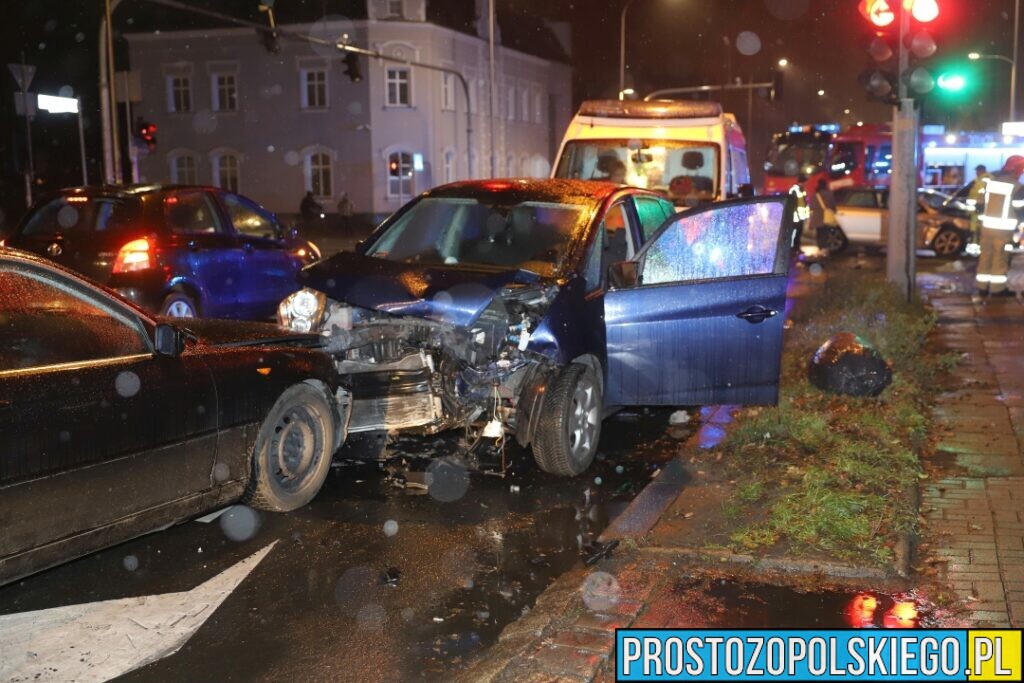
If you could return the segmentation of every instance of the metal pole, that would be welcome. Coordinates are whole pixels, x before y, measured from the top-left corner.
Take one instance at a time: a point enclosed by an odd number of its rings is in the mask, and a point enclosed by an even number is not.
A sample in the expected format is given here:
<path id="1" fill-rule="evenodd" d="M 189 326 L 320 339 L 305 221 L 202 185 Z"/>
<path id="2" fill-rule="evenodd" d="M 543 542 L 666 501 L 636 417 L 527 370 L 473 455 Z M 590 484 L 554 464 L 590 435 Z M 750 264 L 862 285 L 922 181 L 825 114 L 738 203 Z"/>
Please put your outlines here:
<path id="1" fill-rule="evenodd" d="M 1016 101 L 1017 79 L 1017 67 L 1019 36 L 1020 20 L 1020 0 L 1016 0 L 1015 4 L 1013 48 L 1013 54 L 1011 68 L 1010 105 L 1010 121 L 1016 121 Z"/>
<path id="2" fill-rule="evenodd" d="M 915 278 L 916 229 L 917 140 L 917 115 L 913 99 L 909 98 L 907 85 L 901 80 L 899 86 L 899 106 L 894 108 L 893 131 L 893 170 L 890 192 L 886 271 L 888 280 L 897 285 L 909 301 L 914 298 Z M 911 13 L 899 4 L 900 30 L 899 72 L 905 74 L 910 57 L 903 37 L 909 34 Z"/>
<path id="3" fill-rule="evenodd" d="M 34 107 L 30 102 L 27 90 L 25 86 L 25 57 L 23 51 L 21 57 L 22 74 L 21 87 L 26 126 L 27 171 L 25 188 L 26 194 L 26 208 L 30 208 L 32 204 L 33 193 L 32 192 L 32 186 L 34 182 L 34 158 L 32 142 L 31 125 L 32 111 Z"/>
<path id="4" fill-rule="evenodd" d="M 490 119 L 490 139 L 491 152 L 490 177 L 496 177 L 496 170 L 497 144 L 495 130 L 495 117 L 496 113 L 495 98 L 496 91 L 495 86 L 496 71 L 495 58 L 495 5 L 494 0 L 489 0 L 489 28 L 488 32 L 489 46 L 489 97 L 490 105 L 489 109 Z"/>
<path id="5" fill-rule="evenodd" d="M 753 138 L 753 94 L 754 90 L 752 87 L 748 89 L 748 100 L 747 107 L 748 111 L 747 122 L 746 139 L 752 146 Z M 749 79 L 750 83 L 753 83 L 753 74 L 751 74 Z"/>
<path id="6" fill-rule="evenodd" d="M 99 68 L 99 92 L 103 157 L 103 164 L 101 184 L 112 184 L 114 179 L 112 143 L 110 135 L 111 121 L 106 42 L 106 28 L 108 24 L 105 14 L 101 22 L 98 40 Z"/>
<path id="7" fill-rule="evenodd" d="M 133 141 L 133 117 L 129 79 L 129 72 L 123 71 L 124 88 L 123 90 L 125 99 L 126 117 L 125 123 L 126 139 L 128 146 L 130 169 L 130 179 L 132 183 L 139 183 L 139 178 L 136 147 Z"/>
<path id="8" fill-rule="evenodd" d="M 625 83 L 626 25 L 627 12 L 633 0 L 627 0 L 622 10 L 620 20 L 620 56 L 619 79 L 619 86 L 618 99 L 623 100 L 624 98 Z"/>
<path id="9" fill-rule="evenodd" d="M 83 187 L 88 185 L 88 180 L 87 159 L 84 138 L 82 102 L 81 98 L 77 98 L 77 119 L 81 162 L 82 178 Z"/>
<path id="10" fill-rule="evenodd" d="M 111 17 L 113 0 L 105 0 L 106 40 L 107 74 L 109 94 L 112 167 L 114 178 L 114 183 L 119 184 L 124 180 L 121 166 L 120 143 L 120 137 L 117 122 L 118 113 L 115 78 L 115 69 L 113 49 L 113 29 Z"/>

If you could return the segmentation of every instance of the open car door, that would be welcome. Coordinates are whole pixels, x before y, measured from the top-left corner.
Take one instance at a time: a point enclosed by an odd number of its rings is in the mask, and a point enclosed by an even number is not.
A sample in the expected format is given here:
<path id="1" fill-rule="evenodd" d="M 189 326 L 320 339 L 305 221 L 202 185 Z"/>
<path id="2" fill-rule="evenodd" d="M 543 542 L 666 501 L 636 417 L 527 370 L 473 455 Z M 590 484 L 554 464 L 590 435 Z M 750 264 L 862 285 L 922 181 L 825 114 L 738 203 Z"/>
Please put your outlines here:
<path id="1" fill-rule="evenodd" d="M 777 401 L 788 268 L 795 230 L 792 198 L 775 196 L 721 202 L 669 217 L 632 260 L 612 265 L 612 290 L 605 294 L 608 371 L 605 403 L 611 405 L 773 404 Z"/>

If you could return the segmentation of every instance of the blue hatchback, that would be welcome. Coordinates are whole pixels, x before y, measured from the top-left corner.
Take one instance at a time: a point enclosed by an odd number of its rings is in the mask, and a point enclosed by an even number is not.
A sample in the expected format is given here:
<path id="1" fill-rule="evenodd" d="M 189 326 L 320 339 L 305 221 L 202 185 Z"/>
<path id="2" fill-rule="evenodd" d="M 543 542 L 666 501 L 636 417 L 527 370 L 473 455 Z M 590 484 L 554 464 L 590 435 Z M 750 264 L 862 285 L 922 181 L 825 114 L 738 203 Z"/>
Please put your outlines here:
<path id="1" fill-rule="evenodd" d="M 212 187 L 137 185 L 121 187 L 107 186 L 68 189 L 35 205 L 6 242 L 7 246 L 37 253 L 107 286 L 151 312 L 174 317 L 202 317 L 256 319 L 271 319 L 280 300 L 297 289 L 296 278 L 300 268 L 320 258 L 316 246 L 282 227 L 275 216 L 248 198 Z"/>
<path id="2" fill-rule="evenodd" d="M 795 230 L 792 200 L 778 196 L 722 202 L 680 213 L 655 193 L 606 183 L 563 180 L 504 180 L 457 183 L 426 192 L 388 219 L 357 253 L 342 253 L 303 270 L 300 279 L 306 287 L 281 302 L 279 321 L 297 331 L 322 333 L 353 399 L 349 433 L 370 430 L 433 432 L 456 427 L 466 429 L 471 441 L 512 438 L 530 447 L 543 470 L 567 476 L 582 473 L 595 457 L 602 419 L 617 408 L 630 405 L 767 404 L 777 400 L 788 267 Z"/>

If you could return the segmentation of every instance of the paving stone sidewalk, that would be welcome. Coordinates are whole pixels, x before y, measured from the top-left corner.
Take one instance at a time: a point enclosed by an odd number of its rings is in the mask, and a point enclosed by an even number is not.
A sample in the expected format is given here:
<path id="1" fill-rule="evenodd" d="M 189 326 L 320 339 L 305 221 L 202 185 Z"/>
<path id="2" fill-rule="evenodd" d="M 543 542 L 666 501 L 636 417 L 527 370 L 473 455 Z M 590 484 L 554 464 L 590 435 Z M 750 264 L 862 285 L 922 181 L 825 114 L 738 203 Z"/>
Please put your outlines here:
<path id="1" fill-rule="evenodd" d="M 970 298 L 970 283 L 963 275 L 951 273 L 921 276 L 920 281 L 922 292 L 941 316 L 936 340 L 950 351 L 962 353 L 962 361 L 953 373 L 954 386 L 938 397 L 934 410 L 936 424 L 943 432 L 934 457 L 929 463 L 934 478 L 922 488 L 921 508 L 925 525 L 924 531 L 933 558 L 945 565 L 945 578 L 958 596 L 965 600 L 972 621 L 981 627 L 1024 627 L 1024 435 L 1024 306 L 1011 298 L 981 302 Z"/>

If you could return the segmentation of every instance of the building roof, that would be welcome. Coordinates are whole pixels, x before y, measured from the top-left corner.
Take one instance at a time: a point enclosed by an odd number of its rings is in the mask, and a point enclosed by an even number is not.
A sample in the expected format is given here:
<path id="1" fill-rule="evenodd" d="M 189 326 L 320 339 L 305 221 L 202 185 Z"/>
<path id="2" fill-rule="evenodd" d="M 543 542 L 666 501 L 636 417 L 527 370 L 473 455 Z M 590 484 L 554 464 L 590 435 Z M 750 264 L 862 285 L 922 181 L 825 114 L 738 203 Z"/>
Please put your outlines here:
<path id="1" fill-rule="evenodd" d="M 524 12 L 514 1 L 498 0 L 497 5 L 498 23 L 502 46 L 545 59 L 568 64 L 569 58 L 555 34 L 543 20 Z M 233 25 L 210 17 L 189 14 L 177 9 L 146 3 L 129 3 L 117 13 L 114 24 L 123 33 L 141 33 L 155 31 L 195 30 L 232 27 Z M 282 26 L 313 23 L 323 20 L 367 20 L 366 0 L 294 0 L 275 4 L 274 8 L 276 23 Z M 475 0 L 427 0 L 427 22 L 476 37 Z M 252 0 L 219 0 L 203 4 L 203 8 L 261 24 L 267 23 L 267 16 L 258 10 L 258 4 Z"/>

